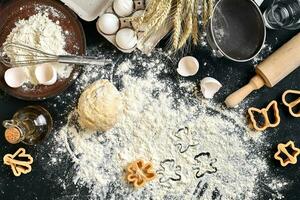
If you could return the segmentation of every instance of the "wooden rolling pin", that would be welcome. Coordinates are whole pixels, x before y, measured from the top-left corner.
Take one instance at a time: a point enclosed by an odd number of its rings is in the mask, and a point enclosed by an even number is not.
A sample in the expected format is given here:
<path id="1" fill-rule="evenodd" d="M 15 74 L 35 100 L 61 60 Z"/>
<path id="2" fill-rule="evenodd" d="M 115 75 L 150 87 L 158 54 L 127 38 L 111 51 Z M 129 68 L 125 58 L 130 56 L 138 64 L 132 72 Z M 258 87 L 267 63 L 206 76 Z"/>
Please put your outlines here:
<path id="1" fill-rule="evenodd" d="M 257 75 L 252 78 L 248 84 L 233 93 L 226 98 L 225 103 L 227 107 L 235 107 L 249 95 L 253 91 L 259 89 L 265 85 L 271 88 L 293 71 L 300 65 L 300 33 L 299 33 L 291 39 L 256 67 L 256 71 Z"/>

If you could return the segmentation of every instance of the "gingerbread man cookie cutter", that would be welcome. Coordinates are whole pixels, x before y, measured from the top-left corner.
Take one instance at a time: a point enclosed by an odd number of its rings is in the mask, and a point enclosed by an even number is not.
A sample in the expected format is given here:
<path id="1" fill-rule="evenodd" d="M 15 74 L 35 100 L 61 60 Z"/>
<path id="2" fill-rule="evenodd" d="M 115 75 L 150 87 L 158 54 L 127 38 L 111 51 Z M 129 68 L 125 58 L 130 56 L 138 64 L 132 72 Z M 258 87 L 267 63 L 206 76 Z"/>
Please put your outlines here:
<path id="1" fill-rule="evenodd" d="M 170 188 L 172 187 L 171 181 L 172 182 L 176 182 L 181 180 L 181 171 L 182 169 L 180 165 L 177 165 L 174 159 L 166 159 L 160 163 L 160 169 L 155 172 L 160 176 L 159 181 L 159 183 L 163 186 Z"/>
<path id="2" fill-rule="evenodd" d="M 290 141 L 285 144 L 280 143 L 279 145 L 278 143 L 277 149 L 278 149 L 274 156 L 275 159 L 280 161 L 281 166 L 285 167 L 286 166 L 289 164 L 296 164 L 297 162 L 297 157 L 300 153 L 300 149 L 295 147 L 295 145 L 293 141 Z M 287 147 L 290 147 L 292 150 L 292 152 L 289 152 L 287 149 Z M 286 157 L 284 160 L 281 156 L 283 153 Z"/>
<path id="3" fill-rule="evenodd" d="M 127 169 L 127 173 L 126 178 L 129 183 L 132 183 L 135 188 L 139 188 L 142 187 L 148 182 L 154 179 L 156 176 L 153 170 L 153 166 L 151 162 L 146 163 L 142 160 L 136 160 L 128 165 Z"/>
<path id="4" fill-rule="evenodd" d="M 300 107 L 300 97 L 299 97 L 295 100 L 291 102 L 287 102 L 286 97 L 289 94 L 296 94 L 300 95 L 300 91 L 298 90 L 288 90 L 284 92 L 282 96 L 282 100 L 283 104 L 287 106 L 289 110 L 289 113 L 294 117 L 300 117 L 300 110 L 297 111 L 299 112 L 294 112 L 294 110 L 292 110 L 298 106 Z"/>
<path id="5" fill-rule="evenodd" d="M 19 176 L 22 174 L 26 174 L 30 172 L 31 172 L 31 164 L 33 163 L 33 159 L 30 154 L 26 154 L 26 150 L 24 148 L 20 148 L 13 154 L 6 154 L 3 158 L 4 164 L 12 166 L 11 167 L 12 171 L 15 176 Z M 16 159 L 18 158 L 22 159 L 26 158 L 27 160 L 25 161 Z"/>
<path id="6" fill-rule="evenodd" d="M 270 102 L 266 108 L 259 109 L 252 107 L 248 109 L 248 113 L 250 117 L 251 124 L 254 129 L 258 131 L 263 131 L 267 129 L 268 128 L 273 128 L 278 126 L 280 122 L 280 118 L 278 106 L 277 102 L 274 100 Z M 260 126 L 259 127 L 259 123 L 255 118 L 254 114 L 255 112 L 263 115 L 264 121 L 264 123 Z M 274 123 L 271 123 L 268 114 L 269 109 L 272 108 L 274 113 L 274 117 L 275 119 Z"/>

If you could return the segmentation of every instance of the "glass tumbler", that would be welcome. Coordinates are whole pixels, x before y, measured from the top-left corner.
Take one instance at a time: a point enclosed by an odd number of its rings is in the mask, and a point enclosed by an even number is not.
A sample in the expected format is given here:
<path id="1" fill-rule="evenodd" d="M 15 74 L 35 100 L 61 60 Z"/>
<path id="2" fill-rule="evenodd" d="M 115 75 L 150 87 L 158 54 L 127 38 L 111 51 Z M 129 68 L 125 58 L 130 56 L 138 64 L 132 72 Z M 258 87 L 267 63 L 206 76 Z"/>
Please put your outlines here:
<path id="1" fill-rule="evenodd" d="M 300 0 L 274 0 L 272 4 L 267 8 L 263 15 L 266 26 L 267 27 L 271 29 L 282 29 L 295 30 L 300 28 Z"/>

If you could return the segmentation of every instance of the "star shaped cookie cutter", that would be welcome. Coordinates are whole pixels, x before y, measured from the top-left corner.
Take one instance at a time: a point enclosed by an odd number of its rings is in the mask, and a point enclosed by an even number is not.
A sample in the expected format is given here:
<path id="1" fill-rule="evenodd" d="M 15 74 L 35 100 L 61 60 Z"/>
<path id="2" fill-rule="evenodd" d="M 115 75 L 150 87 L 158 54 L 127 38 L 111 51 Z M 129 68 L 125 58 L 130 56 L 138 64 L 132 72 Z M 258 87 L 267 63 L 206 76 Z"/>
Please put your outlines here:
<path id="1" fill-rule="evenodd" d="M 154 174 L 152 163 L 148 162 L 149 163 L 146 163 L 142 160 L 136 160 L 128 165 L 127 170 L 126 178 L 129 183 L 132 183 L 135 188 L 139 188 L 142 187 L 148 182 L 152 180 L 156 177 L 155 172 Z"/>
<path id="2" fill-rule="evenodd" d="M 6 154 L 3 158 L 4 164 L 9 165 L 10 165 L 14 175 L 16 176 L 20 176 L 22 174 L 26 174 L 30 172 L 31 172 L 31 164 L 33 163 L 33 159 L 30 154 L 26 154 L 26 150 L 24 148 L 20 148 L 13 154 Z M 16 158 L 27 158 L 27 161 L 19 160 Z"/>
<path id="3" fill-rule="evenodd" d="M 289 94 L 299 94 L 300 96 L 300 90 L 288 90 L 284 92 L 282 96 L 282 100 L 283 104 L 287 106 L 289 110 L 289 113 L 294 117 L 300 117 L 300 111 L 299 109 L 297 113 L 295 113 L 293 109 L 297 107 L 298 106 L 300 106 L 300 97 L 299 97 L 295 100 L 291 102 L 287 102 L 286 97 Z"/>
<path id="4" fill-rule="evenodd" d="M 274 157 L 275 159 L 280 161 L 280 164 L 284 167 L 288 165 L 289 164 L 296 164 L 297 162 L 297 157 L 300 153 L 300 149 L 295 147 L 295 145 L 293 141 L 290 141 L 285 144 L 280 143 L 277 147 L 278 151 L 275 153 Z M 288 158 L 284 159 L 280 156 L 280 155 L 282 153 Z M 289 147 L 293 150 L 292 152 L 288 152 L 287 147 Z"/>
<path id="5" fill-rule="evenodd" d="M 259 109 L 257 108 L 252 107 L 248 109 L 248 113 L 250 118 L 250 121 L 253 128 L 258 131 L 263 131 L 267 129 L 268 128 L 273 128 L 278 126 L 280 122 L 280 118 L 278 106 L 277 102 L 274 100 L 270 102 L 266 108 Z M 264 122 L 260 127 L 257 120 L 255 119 L 254 114 L 255 112 L 263 115 L 264 121 Z M 270 109 L 271 108 L 272 108 L 274 113 L 275 120 L 274 123 L 271 123 L 269 118 L 268 116 L 268 112 Z"/>

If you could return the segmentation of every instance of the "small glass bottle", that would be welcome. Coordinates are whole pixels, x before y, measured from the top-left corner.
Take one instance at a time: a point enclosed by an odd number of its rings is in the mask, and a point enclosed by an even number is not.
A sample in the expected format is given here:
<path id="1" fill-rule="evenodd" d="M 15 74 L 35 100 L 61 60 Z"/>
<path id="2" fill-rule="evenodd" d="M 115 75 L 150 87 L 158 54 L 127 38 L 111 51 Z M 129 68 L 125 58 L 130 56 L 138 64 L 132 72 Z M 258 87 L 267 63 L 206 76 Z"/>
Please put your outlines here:
<path id="1" fill-rule="evenodd" d="M 283 28 L 284 29 L 293 30 L 300 29 L 300 0 L 273 0 L 273 1 L 272 5 L 267 8 L 263 15 L 265 22 L 265 23 L 268 28 L 275 29 L 279 29 Z"/>
<path id="2" fill-rule="evenodd" d="M 30 145 L 36 144 L 43 140 L 50 132 L 53 126 L 53 122 L 50 114 L 47 110 L 40 106 L 29 106 L 22 109 L 15 113 L 12 119 L 4 121 L 3 125 L 6 129 L 5 133 L 5 137 L 8 142 L 12 144 L 16 144 L 20 142 Z"/>

